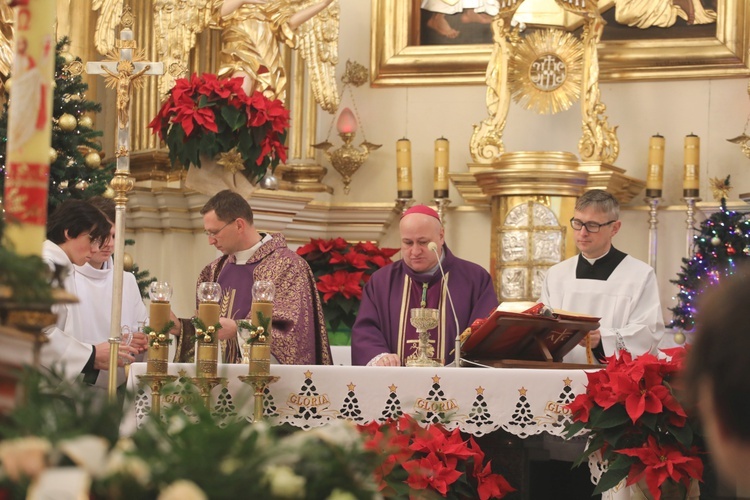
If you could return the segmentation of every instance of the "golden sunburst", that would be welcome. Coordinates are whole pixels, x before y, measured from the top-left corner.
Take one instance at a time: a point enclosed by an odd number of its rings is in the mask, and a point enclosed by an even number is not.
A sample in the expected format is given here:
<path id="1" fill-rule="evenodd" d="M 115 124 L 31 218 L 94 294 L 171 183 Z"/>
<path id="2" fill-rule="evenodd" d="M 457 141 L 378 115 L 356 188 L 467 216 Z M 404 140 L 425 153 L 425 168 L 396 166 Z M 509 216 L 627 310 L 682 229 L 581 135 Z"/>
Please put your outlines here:
<path id="1" fill-rule="evenodd" d="M 546 29 L 535 31 L 525 36 L 518 46 L 510 62 L 508 79 L 513 100 L 526 108 L 541 114 L 554 114 L 568 109 L 579 99 L 582 77 L 583 53 L 583 44 L 574 36 L 562 30 Z"/>

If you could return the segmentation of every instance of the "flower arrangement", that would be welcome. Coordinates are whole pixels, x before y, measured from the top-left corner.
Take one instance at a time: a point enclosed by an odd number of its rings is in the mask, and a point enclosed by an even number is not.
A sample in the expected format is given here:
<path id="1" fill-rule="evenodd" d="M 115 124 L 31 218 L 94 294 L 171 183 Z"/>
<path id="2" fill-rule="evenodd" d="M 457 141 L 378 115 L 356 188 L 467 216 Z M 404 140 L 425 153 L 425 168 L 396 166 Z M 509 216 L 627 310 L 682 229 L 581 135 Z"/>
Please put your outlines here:
<path id="1" fill-rule="evenodd" d="M 309 263 L 316 279 L 316 285 L 322 300 L 325 319 L 330 331 L 336 331 L 341 323 L 351 328 L 357 316 L 362 296 L 363 287 L 375 271 L 391 263 L 391 257 L 400 250 L 393 248 L 381 248 L 370 242 L 352 244 L 341 237 L 333 239 L 311 239 L 310 243 L 300 247 L 296 252 Z"/>
<path id="2" fill-rule="evenodd" d="M 605 369 L 587 373 L 588 381 L 586 392 L 577 396 L 569 406 L 574 421 L 566 430 L 567 436 L 572 437 L 584 429 L 589 431 L 589 444 L 577 463 L 587 459 L 590 454 L 598 451 L 607 465 L 594 493 L 600 493 L 616 486 L 625 478 L 628 487 L 644 479 L 649 492 L 656 500 L 667 490 L 677 490 L 683 499 L 691 486 L 691 480 L 700 481 L 703 473 L 702 444 L 695 419 L 689 418 L 675 395 L 675 379 L 683 364 L 686 351 L 684 347 L 662 350 L 668 359 L 660 359 L 649 353 L 633 359 L 627 351 L 608 357 Z"/>
<path id="3" fill-rule="evenodd" d="M 218 79 L 215 74 L 204 74 L 200 76 L 193 74 L 190 79 L 178 79 L 158 113 L 148 126 L 168 145 L 170 161 L 174 164 L 178 162 L 185 166 L 201 167 L 201 157 L 208 158 L 220 156 L 219 163 L 226 168 L 235 172 L 242 171 L 253 183 L 265 176 L 268 167 L 275 168 L 280 161 L 286 161 L 286 150 L 284 145 L 289 119 L 289 113 L 280 100 L 271 100 L 258 91 L 249 96 L 242 89 L 243 78 Z"/>
<path id="4" fill-rule="evenodd" d="M 450 432 L 438 424 L 423 428 L 411 416 L 405 415 L 397 420 L 390 420 L 385 423 L 374 422 L 360 427 L 360 431 L 369 439 L 365 443 L 366 448 L 385 458 L 375 471 L 378 489 L 384 498 L 428 498 L 440 496 L 451 499 L 476 498 L 483 500 L 503 497 L 514 490 L 503 476 L 492 472 L 490 460 L 485 463 L 485 455 L 473 438 L 464 439 L 458 429 Z"/>

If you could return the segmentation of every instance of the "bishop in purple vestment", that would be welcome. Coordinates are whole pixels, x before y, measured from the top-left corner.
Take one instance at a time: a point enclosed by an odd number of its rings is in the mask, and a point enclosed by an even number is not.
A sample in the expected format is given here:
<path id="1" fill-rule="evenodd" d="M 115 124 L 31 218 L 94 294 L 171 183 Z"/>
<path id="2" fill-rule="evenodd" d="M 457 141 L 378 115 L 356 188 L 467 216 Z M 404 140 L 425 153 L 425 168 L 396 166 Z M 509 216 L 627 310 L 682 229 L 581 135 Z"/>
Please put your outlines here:
<path id="1" fill-rule="evenodd" d="M 409 320 L 411 308 L 419 308 L 426 297 L 426 307 L 439 309 L 439 326 L 430 332 L 436 357 L 444 359 L 445 364 L 452 362 L 456 336 L 478 318 L 484 318 L 499 305 L 490 274 L 480 266 L 454 256 L 444 242 L 444 231 L 437 212 L 421 204 L 406 211 L 400 222 L 402 260 L 376 271 L 364 288 L 362 300 L 357 318 L 352 330 L 352 364 L 357 365 L 373 365 L 396 366 L 405 364 L 406 359 L 415 352 L 418 335 Z M 447 294 L 450 289 L 458 322 L 458 330 Z M 447 276 L 444 280 L 438 265 L 439 259 Z M 437 246 L 437 251 L 430 250 L 428 246 L 433 241 Z"/>

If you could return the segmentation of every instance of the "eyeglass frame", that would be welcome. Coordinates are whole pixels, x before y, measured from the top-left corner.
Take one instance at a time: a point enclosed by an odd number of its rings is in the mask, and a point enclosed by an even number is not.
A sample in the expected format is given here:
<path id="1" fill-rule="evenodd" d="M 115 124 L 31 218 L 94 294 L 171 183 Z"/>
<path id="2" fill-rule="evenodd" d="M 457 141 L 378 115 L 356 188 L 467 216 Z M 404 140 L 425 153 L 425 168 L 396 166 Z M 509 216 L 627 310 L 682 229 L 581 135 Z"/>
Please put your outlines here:
<path id="1" fill-rule="evenodd" d="M 212 231 L 204 230 L 203 232 L 207 237 L 212 238 L 216 238 L 217 235 L 224 229 L 233 223 L 238 219 L 233 219 L 233 220 L 224 225 L 224 226 L 216 231 Z"/>
<path id="2" fill-rule="evenodd" d="M 600 232 L 601 228 L 605 226 L 608 226 L 618 221 L 618 219 L 611 220 L 605 223 L 598 223 L 593 221 L 585 222 L 579 220 L 574 217 L 572 217 L 569 222 L 571 227 L 574 231 L 580 231 L 585 227 L 588 233 L 596 233 Z M 574 221 L 580 223 L 581 227 L 577 228 L 574 225 Z M 590 228 L 589 225 L 591 224 L 595 225 Z M 596 230 L 592 230 L 595 226 Z"/>

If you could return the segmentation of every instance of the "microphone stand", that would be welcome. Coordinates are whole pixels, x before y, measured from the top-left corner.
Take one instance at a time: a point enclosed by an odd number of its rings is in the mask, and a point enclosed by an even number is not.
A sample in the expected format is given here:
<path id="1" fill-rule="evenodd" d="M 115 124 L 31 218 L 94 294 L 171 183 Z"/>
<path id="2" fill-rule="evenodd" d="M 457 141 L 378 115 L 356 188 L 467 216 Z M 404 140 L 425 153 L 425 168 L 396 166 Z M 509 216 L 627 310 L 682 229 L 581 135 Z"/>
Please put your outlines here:
<path id="1" fill-rule="evenodd" d="M 455 323 L 456 330 L 456 334 L 454 350 L 454 367 L 461 367 L 460 361 L 461 353 L 460 328 L 451 294 L 447 282 L 445 273 L 442 267 L 440 256 L 437 250 L 437 244 L 434 242 L 430 242 L 427 247 L 434 252 L 438 259 L 438 265 L 443 279 L 446 283 L 446 290 Z"/>

